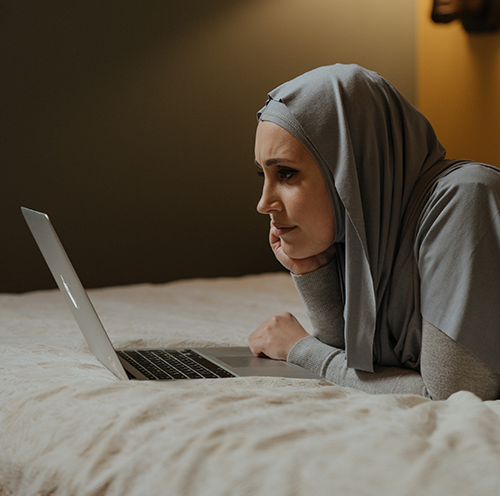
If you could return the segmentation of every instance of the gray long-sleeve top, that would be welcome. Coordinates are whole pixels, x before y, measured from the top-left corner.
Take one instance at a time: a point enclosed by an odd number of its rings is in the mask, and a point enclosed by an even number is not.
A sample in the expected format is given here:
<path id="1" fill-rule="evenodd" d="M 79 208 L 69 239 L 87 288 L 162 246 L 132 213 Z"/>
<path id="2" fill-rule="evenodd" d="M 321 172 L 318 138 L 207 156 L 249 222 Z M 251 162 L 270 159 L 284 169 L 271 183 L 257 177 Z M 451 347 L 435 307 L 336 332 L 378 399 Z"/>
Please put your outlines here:
<path id="1" fill-rule="evenodd" d="M 500 376 L 492 371 L 480 360 L 465 348 L 427 321 L 423 320 L 420 372 L 406 369 L 375 364 L 373 373 L 348 368 L 345 357 L 343 304 L 339 277 L 335 261 L 309 274 L 292 276 L 313 326 L 313 334 L 301 340 L 290 350 L 287 360 L 311 370 L 337 385 L 359 389 L 371 393 L 385 393 L 416 394 L 437 400 L 445 399 L 456 391 L 465 390 L 471 391 L 483 399 L 496 399 L 500 397 Z"/>

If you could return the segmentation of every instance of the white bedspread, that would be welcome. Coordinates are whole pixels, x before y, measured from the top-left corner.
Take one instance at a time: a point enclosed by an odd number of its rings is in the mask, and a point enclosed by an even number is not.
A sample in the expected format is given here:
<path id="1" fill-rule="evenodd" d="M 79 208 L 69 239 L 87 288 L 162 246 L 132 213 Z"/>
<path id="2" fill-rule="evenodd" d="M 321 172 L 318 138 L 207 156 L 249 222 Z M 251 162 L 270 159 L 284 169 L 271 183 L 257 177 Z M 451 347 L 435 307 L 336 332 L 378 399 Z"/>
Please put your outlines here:
<path id="1" fill-rule="evenodd" d="M 17 295 L 0 295 L 0 495 L 150 495 L 310 495 L 491 495 L 500 493 L 500 402 L 482 402 L 471 393 L 461 392 L 440 403 L 409 395 L 369 395 L 320 381 L 262 378 L 160 382 L 119 381 L 92 356 L 57 290 Z M 245 345 L 247 335 L 267 317 L 290 309 L 307 326 L 307 318 L 289 277 L 283 273 L 231 279 L 181 281 L 160 286 L 142 285 L 90 291 L 90 295 L 116 347 L 176 347 L 188 345 Z"/>

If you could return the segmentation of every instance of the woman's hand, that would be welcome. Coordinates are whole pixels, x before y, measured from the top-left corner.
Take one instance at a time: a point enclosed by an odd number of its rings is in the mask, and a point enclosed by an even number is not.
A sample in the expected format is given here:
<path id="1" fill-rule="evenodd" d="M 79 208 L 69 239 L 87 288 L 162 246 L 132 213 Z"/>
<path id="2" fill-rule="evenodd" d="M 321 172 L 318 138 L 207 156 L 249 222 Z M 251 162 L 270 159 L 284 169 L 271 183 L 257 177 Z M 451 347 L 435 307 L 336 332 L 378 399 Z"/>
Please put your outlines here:
<path id="1" fill-rule="evenodd" d="M 326 250 L 320 254 L 303 259 L 294 259 L 287 256 L 284 252 L 281 245 L 281 239 L 273 233 L 271 228 L 269 238 L 271 247 L 278 261 L 287 269 L 295 275 L 299 275 L 312 272 L 326 265 L 334 258 L 336 250 L 334 245 L 331 246 Z"/>
<path id="2" fill-rule="evenodd" d="M 255 356 L 264 355 L 270 358 L 281 360 L 286 360 L 289 352 L 296 343 L 303 338 L 310 335 L 304 329 L 293 315 L 286 311 L 285 313 L 272 317 L 259 326 L 248 338 L 250 349 Z"/>

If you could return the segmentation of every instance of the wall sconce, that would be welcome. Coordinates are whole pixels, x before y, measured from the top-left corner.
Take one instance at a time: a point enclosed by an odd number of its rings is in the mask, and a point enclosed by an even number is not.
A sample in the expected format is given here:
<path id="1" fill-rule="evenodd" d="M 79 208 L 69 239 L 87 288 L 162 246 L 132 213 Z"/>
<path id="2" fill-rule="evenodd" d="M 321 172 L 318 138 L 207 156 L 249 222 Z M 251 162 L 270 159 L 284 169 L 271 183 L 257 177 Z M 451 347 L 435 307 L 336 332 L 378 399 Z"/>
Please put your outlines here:
<path id="1" fill-rule="evenodd" d="M 457 19 L 461 21 L 466 31 L 471 32 L 491 32 L 499 30 L 500 26 L 500 0 L 434 0 L 431 18 L 435 23 L 448 23 Z"/>

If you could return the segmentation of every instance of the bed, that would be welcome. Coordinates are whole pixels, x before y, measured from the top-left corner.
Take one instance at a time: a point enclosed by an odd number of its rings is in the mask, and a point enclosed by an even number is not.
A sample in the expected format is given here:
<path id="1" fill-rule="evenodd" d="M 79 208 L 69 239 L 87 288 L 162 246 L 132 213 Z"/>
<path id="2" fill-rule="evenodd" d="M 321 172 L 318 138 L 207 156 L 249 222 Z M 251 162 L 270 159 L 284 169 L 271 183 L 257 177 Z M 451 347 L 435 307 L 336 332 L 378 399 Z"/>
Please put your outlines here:
<path id="1" fill-rule="evenodd" d="M 320 380 L 257 377 L 163 382 L 147 381 L 120 381 L 97 361 L 90 352 L 58 290 L 47 290 L 16 295 L 0 294 L 1 387 L 0 392 L 0 495 L 149 495 L 424 495 L 498 494 L 500 486 L 500 401 L 483 402 L 469 392 L 458 392 L 446 401 L 435 402 L 411 395 L 370 395 Z M 308 328 L 309 323 L 289 275 L 277 273 L 231 278 L 183 280 L 161 285 L 137 285 L 91 290 L 90 295 L 115 347 L 245 346 L 247 335 L 269 316 L 289 310 Z"/>

